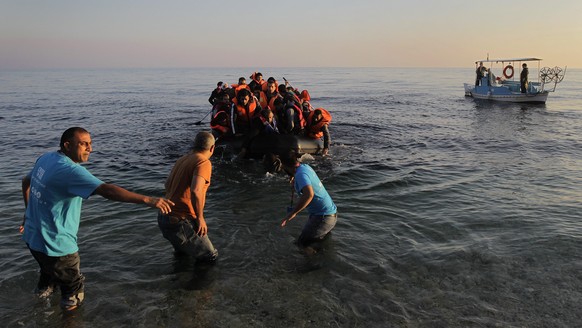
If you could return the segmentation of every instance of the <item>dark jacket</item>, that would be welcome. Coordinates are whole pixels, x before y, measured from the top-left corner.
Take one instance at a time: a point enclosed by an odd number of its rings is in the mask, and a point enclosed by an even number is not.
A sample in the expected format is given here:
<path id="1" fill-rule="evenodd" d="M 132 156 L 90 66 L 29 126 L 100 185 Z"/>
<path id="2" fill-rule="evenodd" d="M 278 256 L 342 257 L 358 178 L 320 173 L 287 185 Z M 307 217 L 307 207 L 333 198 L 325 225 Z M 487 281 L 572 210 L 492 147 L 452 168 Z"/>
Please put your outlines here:
<path id="1" fill-rule="evenodd" d="M 528 74 L 529 72 L 527 67 L 526 67 L 521 71 L 520 78 L 521 83 L 528 82 Z"/>

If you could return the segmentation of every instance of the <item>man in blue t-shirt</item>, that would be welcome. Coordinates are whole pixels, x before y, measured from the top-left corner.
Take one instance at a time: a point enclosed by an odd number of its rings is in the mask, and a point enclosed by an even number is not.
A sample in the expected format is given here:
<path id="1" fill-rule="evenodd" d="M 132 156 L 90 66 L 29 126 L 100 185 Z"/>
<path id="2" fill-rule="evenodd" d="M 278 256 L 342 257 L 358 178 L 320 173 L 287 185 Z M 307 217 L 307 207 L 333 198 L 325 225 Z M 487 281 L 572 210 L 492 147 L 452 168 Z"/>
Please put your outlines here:
<path id="1" fill-rule="evenodd" d="M 289 212 L 286 217 L 282 220 L 281 224 L 282 228 L 306 207 L 308 211 L 309 217 L 298 239 L 298 245 L 306 247 L 316 241 L 323 240 L 326 235 L 333 229 L 337 221 L 337 208 L 315 172 L 309 165 L 299 163 L 296 156 L 292 154 L 281 158 L 281 162 L 284 169 L 292 178 L 293 186 L 295 191 L 300 197 L 297 203 Z"/>
<path id="2" fill-rule="evenodd" d="M 79 164 L 87 161 L 92 150 L 92 143 L 90 135 L 85 129 L 78 127 L 66 129 L 61 138 L 59 151 L 47 153 L 38 158 L 33 169 L 23 178 L 22 189 L 26 210 L 21 230 L 24 240 L 33 256 L 39 264 L 41 273 L 37 288 L 38 296 L 45 297 L 50 295 L 55 287 L 59 286 L 61 290 L 61 305 L 66 311 L 76 309 L 84 299 L 84 278 L 80 271 L 77 241 L 77 233 L 79 228 L 82 199 L 86 199 L 96 193 L 110 200 L 134 203 L 143 203 L 150 207 L 157 208 L 164 213 L 170 212 L 173 203 L 163 198 L 151 197 L 131 192 L 113 184 L 104 183 Z"/>

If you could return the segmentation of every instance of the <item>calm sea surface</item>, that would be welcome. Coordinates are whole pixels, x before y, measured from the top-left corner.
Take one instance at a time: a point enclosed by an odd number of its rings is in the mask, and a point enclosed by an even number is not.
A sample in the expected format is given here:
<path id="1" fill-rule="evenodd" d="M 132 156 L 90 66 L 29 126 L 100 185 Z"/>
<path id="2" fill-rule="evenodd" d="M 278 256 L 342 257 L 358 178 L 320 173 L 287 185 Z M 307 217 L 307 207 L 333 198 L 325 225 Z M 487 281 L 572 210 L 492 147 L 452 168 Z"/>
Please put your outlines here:
<path id="1" fill-rule="evenodd" d="M 194 126 L 210 109 L 207 99 L 218 80 L 232 83 L 251 74 L 251 69 L 69 70 L 0 72 L 0 218 L 0 319 L 3 326 L 20 327 L 432 327 L 579 327 L 582 313 L 582 70 L 571 69 L 545 105 L 482 103 L 464 97 L 463 82 L 473 82 L 474 67 L 459 69 L 260 69 L 265 76 L 285 77 L 298 88 L 310 90 L 313 105 L 326 108 L 333 114 L 331 156 L 304 159 L 315 168 L 339 208 L 338 224 L 320 254 L 305 257 L 293 243 L 307 217 L 304 213 L 284 229 L 278 226 L 290 201 L 290 187 L 283 175 L 266 175 L 258 162 L 231 163 L 230 158 L 216 156 L 206 210 L 210 238 L 219 250 L 219 261 L 210 269 L 194 265 L 189 259 L 177 258 L 157 227 L 155 210 L 139 205 L 112 202 L 95 195 L 84 203 L 79 238 L 82 270 L 86 277 L 86 303 L 72 316 L 61 315 L 58 292 L 48 300 L 38 300 L 33 294 L 39 270 L 17 231 L 24 209 L 19 182 L 42 153 L 57 149 L 61 133 L 70 126 L 83 126 L 92 133 L 94 151 L 86 167 L 99 178 L 141 193 L 162 196 L 164 180 L 176 159 L 186 152 L 194 135 L 209 125 Z"/>

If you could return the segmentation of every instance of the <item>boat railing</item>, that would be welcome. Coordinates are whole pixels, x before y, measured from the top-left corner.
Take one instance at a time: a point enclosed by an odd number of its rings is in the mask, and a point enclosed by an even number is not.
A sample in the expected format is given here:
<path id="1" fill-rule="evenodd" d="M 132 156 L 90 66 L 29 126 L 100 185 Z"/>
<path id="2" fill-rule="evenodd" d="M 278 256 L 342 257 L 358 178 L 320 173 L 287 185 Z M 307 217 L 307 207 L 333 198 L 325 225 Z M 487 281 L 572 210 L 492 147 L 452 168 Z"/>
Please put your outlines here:
<path id="1" fill-rule="evenodd" d="M 543 83 L 537 82 L 529 82 L 528 85 L 528 93 L 539 93 L 544 91 L 543 88 Z"/>
<path id="2" fill-rule="evenodd" d="M 502 81 L 502 86 L 507 88 L 513 93 L 520 93 L 521 91 L 521 85 L 519 81 L 509 80 L 506 80 Z M 543 83 L 537 82 L 528 82 L 528 88 L 527 86 L 528 93 L 532 93 L 533 94 L 543 92 Z"/>
<path id="3" fill-rule="evenodd" d="M 511 92 L 520 92 L 520 85 L 519 81 L 509 80 L 505 80 L 501 82 L 503 86 L 508 88 Z"/>

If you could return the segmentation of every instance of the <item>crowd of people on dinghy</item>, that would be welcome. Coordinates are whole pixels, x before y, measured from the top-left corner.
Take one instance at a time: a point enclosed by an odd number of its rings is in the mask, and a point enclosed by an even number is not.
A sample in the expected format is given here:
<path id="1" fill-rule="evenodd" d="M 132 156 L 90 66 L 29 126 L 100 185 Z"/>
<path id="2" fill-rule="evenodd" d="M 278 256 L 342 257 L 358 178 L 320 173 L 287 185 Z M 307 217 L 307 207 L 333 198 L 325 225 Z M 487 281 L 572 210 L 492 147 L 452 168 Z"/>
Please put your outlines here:
<path id="1" fill-rule="evenodd" d="M 284 134 L 301 135 L 314 139 L 323 139 L 323 146 L 322 155 L 327 155 L 331 141 L 329 126 L 331 119 L 331 114 L 325 108 L 312 108 L 310 94 L 306 89 L 300 92 L 286 80 L 284 84 L 279 84 L 275 78 L 270 77 L 265 81 L 261 72 L 255 72 L 249 77 L 251 81 L 247 85 L 245 77 L 240 77 L 238 83 L 229 85 L 221 81 L 217 83 L 217 87 L 212 92 L 208 100 L 213 105 L 211 124 L 212 132 L 216 138 L 228 139 L 233 137 L 238 138 L 243 138 L 243 144 L 238 157 L 244 158 L 252 139 L 262 134 Z"/>

